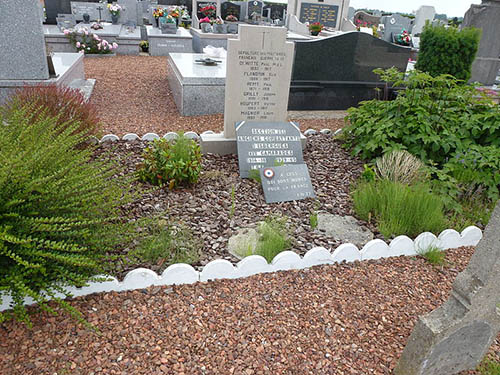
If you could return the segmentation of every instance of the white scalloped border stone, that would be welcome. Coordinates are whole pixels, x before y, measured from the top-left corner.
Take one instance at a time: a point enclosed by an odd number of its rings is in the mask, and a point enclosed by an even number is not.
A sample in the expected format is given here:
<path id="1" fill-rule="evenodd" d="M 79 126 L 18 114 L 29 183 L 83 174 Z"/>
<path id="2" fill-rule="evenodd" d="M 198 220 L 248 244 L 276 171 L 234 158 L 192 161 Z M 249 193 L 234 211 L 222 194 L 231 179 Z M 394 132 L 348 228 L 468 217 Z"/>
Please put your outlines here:
<path id="1" fill-rule="evenodd" d="M 173 132 L 168 132 L 162 137 L 155 133 L 150 132 L 145 134 L 141 137 L 134 133 L 128 133 L 123 136 L 121 140 L 128 141 L 140 140 L 145 141 L 152 141 L 156 139 L 163 138 L 169 140 L 177 139 L 179 137 L 177 133 Z M 111 142 L 119 141 L 120 139 L 117 135 L 111 134 L 107 134 L 100 139 L 95 141 L 96 143 Z M 183 134 L 190 139 L 197 140 L 201 137 L 197 133 L 192 131 L 189 131 Z M 206 131 L 201 134 L 216 134 L 212 131 Z"/>
<path id="2" fill-rule="evenodd" d="M 348 243 L 340 245 L 332 252 L 323 247 L 316 247 L 310 250 L 302 257 L 291 251 L 285 251 L 276 255 L 270 264 L 262 256 L 252 255 L 243 259 L 235 265 L 227 260 L 221 259 L 214 260 L 205 265 L 201 271 L 197 271 L 191 266 L 187 264 L 174 264 L 165 269 L 160 277 L 154 271 L 144 268 L 140 268 L 130 271 L 121 283 L 114 277 L 101 276 L 106 281 L 96 282 L 90 282 L 86 287 L 80 288 L 70 287 L 66 289 L 73 296 L 83 296 L 95 293 L 118 291 L 126 291 L 146 288 L 151 286 L 191 284 L 213 280 L 242 278 L 263 273 L 307 268 L 318 265 L 379 259 L 397 256 L 413 256 L 431 246 L 437 247 L 444 250 L 464 246 L 476 246 L 482 238 L 482 231 L 474 225 L 466 228 L 460 233 L 450 229 L 445 230 L 438 236 L 428 232 L 422 233 L 413 240 L 406 236 L 399 236 L 393 239 L 389 245 L 380 239 L 370 240 L 360 251 L 355 245 Z M 3 295 L 0 307 L 0 311 L 8 310 L 13 299 L 8 295 Z M 33 299 L 27 298 L 24 304 L 29 305 L 34 303 Z M 57 297 L 65 297 L 58 293 Z"/>

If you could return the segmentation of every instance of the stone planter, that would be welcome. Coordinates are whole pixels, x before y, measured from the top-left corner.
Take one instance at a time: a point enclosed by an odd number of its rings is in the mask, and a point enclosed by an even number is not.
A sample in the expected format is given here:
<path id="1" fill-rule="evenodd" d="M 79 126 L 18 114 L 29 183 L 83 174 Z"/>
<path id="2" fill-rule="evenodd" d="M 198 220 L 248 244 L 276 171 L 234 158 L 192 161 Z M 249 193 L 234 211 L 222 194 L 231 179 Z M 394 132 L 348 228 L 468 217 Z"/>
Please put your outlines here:
<path id="1" fill-rule="evenodd" d="M 227 32 L 227 25 L 225 24 L 214 24 L 213 27 L 213 32 L 219 34 L 226 34 Z"/>
<path id="2" fill-rule="evenodd" d="M 111 16 L 112 24 L 116 25 L 117 23 L 118 25 L 119 15 L 111 14 Z"/>
<path id="3" fill-rule="evenodd" d="M 227 22 L 226 26 L 227 28 L 227 33 L 232 34 L 238 34 L 238 23 L 236 22 Z"/>
<path id="4" fill-rule="evenodd" d="M 176 34 L 177 32 L 177 25 L 174 23 L 164 23 L 160 25 L 162 35 L 163 34 Z"/>
<path id="5" fill-rule="evenodd" d="M 201 31 L 204 33 L 208 33 L 212 32 L 212 25 L 209 23 L 204 23 L 200 24 Z"/>

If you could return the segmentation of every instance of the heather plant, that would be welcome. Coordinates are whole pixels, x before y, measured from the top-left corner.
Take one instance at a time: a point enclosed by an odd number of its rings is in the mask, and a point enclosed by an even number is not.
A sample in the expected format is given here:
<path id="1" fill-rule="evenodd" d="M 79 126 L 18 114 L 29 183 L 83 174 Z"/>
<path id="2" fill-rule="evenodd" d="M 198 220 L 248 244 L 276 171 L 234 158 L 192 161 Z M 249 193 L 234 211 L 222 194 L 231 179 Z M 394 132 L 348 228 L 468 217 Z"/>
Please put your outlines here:
<path id="1" fill-rule="evenodd" d="M 145 149 L 143 155 L 144 159 L 143 163 L 139 166 L 138 173 L 140 179 L 160 186 L 168 186 L 170 190 L 181 185 L 189 185 L 197 182 L 201 171 L 201 153 L 199 145 L 193 140 L 185 137 L 182 133 L 178 138 L 174 140 L 158 139 L 154 140 L 151 146 Z"/>
<path id="2" fill-rule="evenodd" d="M 77 132 L 80 122 L 72 121 L 59 124 L 60 119 L 38 111 L 32 103 L 23 107 L 18 107 L 0 112 L 0 157 L 0 230 L 0 292 L 7 292 L 13 297 L 12 312 L 0 313 L 0 321 L 12 316 L 29 324 L 29 318 L 23 304 L 25 297 L 31 297 L 42 309 L 53 311 L 46 303 L 47 297 L 52 297 L 73 314 L 77 312 L 65 302 L 55 297 L 58 292 L 66 294 L 63 285 L 81 287 L 101 273 L 105 253 L 114 248 L 124 227 L 117 220 L 120 206 L 130 200 L 127 191 L 130 182 L 119 176 L 115 167 L 107 162 L 91 161 L 92 149 L 75 147 L 86 139 L 87 135 Z"/>
<path id="3" fill-rule="evenodd" d="M 53 85 L 42 85 L 40 86 L 26 86 L 19 89 L 16 92 L 8 101 L 4 109 L 6 111 L 13 111 L 22 107 L 27 107 L 31 108 L 30 116 L 52 117 L 56 119 L 56 123 L 59 129 L 67 125 L 76 125 L 77 131 L 89 135 L 97 133 L 99 128 L 99 119 L 95 107 L 86 100 L 81 93 L 77 90 L 66 87 Z"/>
<path id="4" fill-rule="evenodd" d="M 467 81 L 470 77 L 472 64 L 475 58 L 478 48 L 482 30 L 474 28 L 465 28 L 461 30 L 455 27 L 435 26 L 428 23 L 424 28 L 420 38 L 420 49 L 416 69 L 427 72 L 434 77 L 444 74 L 448 74 L 453 76 L 462 81 Z"/>

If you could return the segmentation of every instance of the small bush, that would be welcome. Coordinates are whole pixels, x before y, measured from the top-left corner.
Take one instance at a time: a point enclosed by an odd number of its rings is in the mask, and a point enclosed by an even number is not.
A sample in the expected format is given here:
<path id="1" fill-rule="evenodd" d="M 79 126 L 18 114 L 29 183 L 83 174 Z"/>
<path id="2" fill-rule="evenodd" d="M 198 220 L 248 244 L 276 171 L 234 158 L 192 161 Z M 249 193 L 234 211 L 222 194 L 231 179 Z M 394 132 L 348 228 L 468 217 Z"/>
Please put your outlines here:
<path id="1" fill-rule="evenodd" d="M 410 185 L 423 179 L 423 173 L 424 165 L 420 160 L 404 150 L 399 151 L 395 150 L 384 155 L 376 160 L 376 171 L 379 178 Z"/>
<path id="2" fill-rule="evenodd" d="M 193 140 L 186 138 L 181 133 L 176 140 L 169 141 L 165 139 L 156 139 L 150 147 L 146 148 L 143 154 L 144 160 L 138 171 L 139 177 L 142 181 L 146 181 L 156 185 L 163 186 L 165 185 L 172 189 L 180 185 L 192 184 L 197 182 L 201 171 L 201 153 L 199 145 Z"/>
<path id="3" fill-rule="evenodd" d="M 441 266 L 445 264 L 445 259 L 446 253 L 445 255 L 444 251 L 437 247 L 431 246 L 430 248 L 423 250 L 419 251 L 418 253 L 431 264 L 437 266 Z"/>
<path id="4" fill-rule="evenodd" d="M 281 252 L 290 248 L 291 242 L 287 225 L 287 218 L 273 215 L 266 218 L 264 222 L 259 225 L 258 230 L 260 237 L 254 254 L 262 255 L 268 262 L 271 262 L 275 256 Z"/>
<path id="5" fill-rule="evenodd" d="M 361 183 L 353 193 L 354 207 L 355 211 L 360 218 L 369 221 L 374 218 L 380 232 L 387 238 L 399 235 L 415 236 L 426 231 L 437 233 L 444 229 L 446 222 L 443 212 L 443 204 L 440 198 L 430 193 L 428 188 L 424 185 L 409 186 L 386 180 L 381 180 L 370 183 Z"/>
<path id="6" fill-rule="evenodd" d="M 127 193 L 130 182 L 119 176 L 119 172 L 110 163 L 91 161 L 92 150 L 76 148 L 86 137 L 76 131 L 80 122 L 67 122 L 61 129 L 58 117 L 51 117 L 43 112 L 32 115 L 37 109 L 32 103 L 24 107 L 15 108 L 0 117 L 0 149 L 0 269 L 0 292 L 6 291 L 13 297 L 13 316 L 29 324 L 29 318 L 23 305 L 24 297 L 31 297 L 44 309 L 52 311 L 46 304 L 46 298 L 41 291 L 52 297 L 58 292 L 65 293 L 60 284 L 82 287 L 88 280 L 95 280 L 94 275 L 101 274 L 104 254 L 114 248 L 120 240 L 123 227 L 117 222 L 118 208 L 129 201 Z M 64 300 L 58 302 L 71 312 L 76 313 Z M 0 314 L 0 322 L 12 314 Z"/>
<path id="7" fill-rule="evenodd" d="M 466 82 L 470 77 L 472 64 L 475 58 L 478 48 L 482 30 L 474 28 L 465 28 L 461 30 L 455 27 L 433 26 L 427 23 L 420 37 L 420 49 L 416 69 L 430 73 L 434 77 L 443 74 L 448 74 Z"/>
<path id="8" fill-rule="evenodd" d="M 57 117 L 56 124 L 61 130 L 66 126 L 76 124 L 77 131 L 89 135 L 96 134 L 100 126 L 98 116 L 95 107 L 85 100 L 83 96 L 78 90 L 52 85 L 46 86 L 27 86 L 19 89 L 9 100 L 6 105 L 5 110 L 8 112 L 24 107 L 28 107 L 32 109 L 32 113 L 26 114 L 30 117 Z"/>
<path id="9" fill-rule="evenodd" d="M 177 263 L 183 263 L 192 264 L 199 260 L 200 254 L 201 243 L 193 234 L 189 227 L 181 223 L 169 223 L 165 220 L 153 220 L 148 226 L 147 235 L 140 243 L 138 248 L 132 253 L 140 259 L 157 264 L 160 263 L 166 266 Z"/>

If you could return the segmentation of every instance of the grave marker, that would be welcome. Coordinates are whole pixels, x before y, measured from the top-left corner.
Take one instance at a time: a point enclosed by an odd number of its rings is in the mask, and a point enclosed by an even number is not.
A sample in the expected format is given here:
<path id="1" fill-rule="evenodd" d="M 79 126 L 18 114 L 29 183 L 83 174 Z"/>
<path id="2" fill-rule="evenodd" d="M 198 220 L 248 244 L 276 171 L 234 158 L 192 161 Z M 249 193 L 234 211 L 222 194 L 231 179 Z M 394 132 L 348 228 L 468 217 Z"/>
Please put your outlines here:
<path id="1" fill-rule="evenodd" d="M 436 13 L 435 10 L 434 6 L 421 6 L 418 10 L 416 14 L 415 21 L 414 25 L 412 29 L 412 34 L 415 36 L 419 35 L 422 31 L 426 23 L 426 21 L 430 21 L 432 22 Z"/>
<path id="2" fill-rule="evenodd" d="M 314 3 L 301 3 L 300 14 L 299 18 L 300 22 L 305 23 L 307 22 L 312 23 L 319 22 L 323 25 L 329 27 L 336 28 L 338 20 L 339 6 L 335 5 L 324 4 Z"/>
<path id="3" fill-rule="evenodd" d="M 315 198 L 315 195 L 306 164 L 291 165 L 265 168 L 260 170 L 260 175 L 266 203 L 272 203 L 306 199 L 307 198 Z"/>
<path id="4" fill-rule="evenodd" d="M 240 13 L 241 13 L 240 9 L 240 5 L 234 3 L 229 1 L 228 1 L 221 3 L 221 18 L 225 21 L 228 15 L 232 15 L 236 17 L 239 21 L 240 19 Z"/>
<path id="5" fill-rule="evenodd" d="M 301 136 L 300 131 L 296 124 L 284 122 L 271 123 L 263 122 L 241 122 L 236 129 L 237 143 L 240 177 L 248 179 L 249 171 L 253 169 L 257 170 L 269 166 L 296 164 L 303 163 Z"/>
<path id="6" fill-rule="evenodd" d="M 263 2 L 254 0 L 252 0 L 247 2 L 247 17 L 252 19 L 252 15 L 262 16 L 263 10 Z"/>
<path id="7" fill-rule="evenodd" d="M 294 46 L 294 42 L 286 42 L 287 29 L 282 27 L 269 27 L 246 25 L 240 25 L 239 39 L 228 39 L 227 66 L 225 96 L 224 137 L 235 139 L 235 124 L 241 121 L 286 122 Z"/>
<path id="8" fill-rule="evenodd" d="M 90 17 L 90 21 L 96 21 L 100 19 L 102 21 L 111 21 L 111 15 L 107 9 L 106 4 L 98 3 L 81 2 L 77 2 L 71 1 L 71 12 L 75 17 L 76 21 L 83 21 L 83 14 L 88 14 Z"/>

